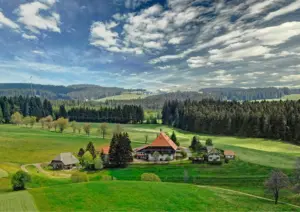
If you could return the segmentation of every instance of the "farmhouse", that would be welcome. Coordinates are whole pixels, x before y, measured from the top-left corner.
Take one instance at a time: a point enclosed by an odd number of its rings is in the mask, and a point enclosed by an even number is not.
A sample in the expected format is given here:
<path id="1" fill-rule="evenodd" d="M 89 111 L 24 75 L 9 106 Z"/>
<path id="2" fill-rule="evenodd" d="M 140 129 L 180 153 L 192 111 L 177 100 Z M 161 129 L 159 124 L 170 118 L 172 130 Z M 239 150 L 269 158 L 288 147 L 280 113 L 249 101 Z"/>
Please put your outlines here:
<path id="1" fill-rule="evenodd" d="M 106 147 L 102 147 L 99 152 L 101 153 L 103 158 L 102 158 L 104 162 L 108 162 L 109 158 L 109 154 L 110 146 L 104 146 Z"/>
<path id="2" fill-rule="evenodd" d="M 149 145 L 139 148 L 135 149 L 136 157 L 139 159 L 143 159 L 151 161 L 155 161 L 156 160 L 161 161 L 165 161 L 169 159 L 174 160 L 176 152 L 178 148 L 177 146 L 165 133 L 161 132 L 157 138 Z M 158 157 L 153 154 L 156 152 L 160 153 Z"/>
<path id="3" fill-rule="evenodd" d="M 224 150 L 224 155 L 225 159 L 235 159 L 235 153 L 233 151 L 229 150 Z"/>
<path id="4" fill-rule="evenodd" d="M 220 162 L 221 160 L 221 155 L 220 151 L 214 148 L 210 150 L 207 154 L 208 162 Z"/>
<path id="5" fill-rule="evenodd" d="M 79 162 L 79 161 L 72 153 L 68 152 L 66 153 L 61 153 L 58 155 L 51 161 L 50 166 L 54 167 L 52 168 L 55 169 L 70 169 L 77 165 Z"/>

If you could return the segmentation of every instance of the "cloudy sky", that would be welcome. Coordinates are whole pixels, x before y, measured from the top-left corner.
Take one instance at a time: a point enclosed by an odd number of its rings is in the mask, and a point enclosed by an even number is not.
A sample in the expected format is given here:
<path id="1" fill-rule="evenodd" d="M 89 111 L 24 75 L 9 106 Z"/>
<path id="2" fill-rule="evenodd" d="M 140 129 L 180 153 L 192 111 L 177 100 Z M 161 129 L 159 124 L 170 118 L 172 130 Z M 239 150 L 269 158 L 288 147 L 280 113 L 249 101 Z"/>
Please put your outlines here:
<path id="1" fill-rule="evenodd" d="M 166 90 L 196 90 L 206 87 L 259 87 L 280 86 L 297 87 L 300 83 L 300 0 L 34 0 L 0 0 L 0 83 L 9 82 L 30 82 L 31 75 L 33 83 L 66 85 L 83 83 L 130 88 L 144 88 L 154 91 L 159 89 Z"/>

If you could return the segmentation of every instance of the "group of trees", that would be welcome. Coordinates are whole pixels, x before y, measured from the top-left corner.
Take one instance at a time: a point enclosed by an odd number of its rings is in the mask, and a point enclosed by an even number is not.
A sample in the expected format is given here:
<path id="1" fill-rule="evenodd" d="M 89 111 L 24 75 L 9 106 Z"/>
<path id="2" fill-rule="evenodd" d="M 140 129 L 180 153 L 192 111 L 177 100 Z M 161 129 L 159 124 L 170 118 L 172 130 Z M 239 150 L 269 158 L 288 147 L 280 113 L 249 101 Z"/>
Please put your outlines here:
<path id="1" fill-rule="evenodd" d="M 202 147 L 204 146 L 202 145 L 199 137 L 197 136 L 193 136 L 190 147 L 188 148 L 190 148 L 195 152 L 200 152 Z M 213 144 L 212 139 L 208 138 L 207 140 L 206 138 L 205 145 L 208 146 L 213 146 Z"/>
<path id="2" fill-rule="evenodd" d="M 133 161 L 131 142 L 131 141 L 127 132 L 115 132 L 113 136 L 110 144 L 109 157 L 109 161 L 112 166 L 117 167 L 126 167 L 128 163 Z"/>
<path id="3" fill-rule="evenodd" d="M 92 142 L 89 142 L 86 148 L 85 149 L 81 148 L 80 148 L 78 153 L 77 155 L 79 159 L 81 165 L 87 170 L 99 170 L 103 168 L 103 161 L 101 155 L 97 153 L 95 148 Z"/>
<path id="4" fill-rule="evenodd" d="M 11 115 L 15 113 L 15 112 L 19 112 L 22 116 L 27 117 L 31 117 L 29 116 L 35 117 L 38 119 L 53 114 L 53 111 L 51 103 L 47 100 L 46 99 L 42 102 L 40 98 L 36 97 L 21 97 L 23 96 L 15 97 L 10 97 L 8 98 L 4 96 L 0 98 L 0 123 L 10 123 L 11 119 Z"/>
<path id="5" fill-rule="evenodd" d="M 292 142 L 300 145 L 300 101 L 286 101 L 268 102 L 264 101 L 260 102 L 230 102 L 224 101 L 204 100 L 197 102 L 188 100 L 184 102 L 174 101 L 165 102 L 162 112 L 162 118 L 163 124 L 171 125 L 178 128 L 194 132 L 208 133 L 211 134 L 234 135 L 249 137 L 259 137 L 264 138 L 279 139 Z"/>
<path id="6" fill-rule="evenodd" d="M 142 107 L 140 106 L 128 105 L 121 106 L 119 106 L 114 108 L 110 108 L 104 107 L 99 109 L 81 108 L 71 108 L 66 114 L 62 108 L 60 108 L 60 112 L 57 115 L 61 117 L 67 118 L 71 121 L 75 120 L 81 122 L 99 122 L 122 123 L 143 123 L 144 117 L 144 112 Z"/>

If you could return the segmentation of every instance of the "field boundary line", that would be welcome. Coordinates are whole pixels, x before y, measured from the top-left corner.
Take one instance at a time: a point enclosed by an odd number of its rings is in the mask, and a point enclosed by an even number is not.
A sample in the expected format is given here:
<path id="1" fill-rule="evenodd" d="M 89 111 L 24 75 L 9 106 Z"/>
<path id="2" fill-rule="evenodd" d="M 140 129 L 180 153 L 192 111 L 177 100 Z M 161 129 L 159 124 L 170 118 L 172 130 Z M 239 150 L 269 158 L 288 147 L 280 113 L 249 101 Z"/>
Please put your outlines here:
<path id="1" fill-rule="evenodd" d="M 212 186 L 197 185 L 197 187 L 204 188 L 210 188 L 217 189 L 230 192 L 242 195 L 251 197 L 259 199 L 266 200 L 271 202 L 275 202 L 273 201 L 275 200 L 267 198 L 251 194 L 239 191 L 238 191 L 224 188 Z M 286 205 L 293 206 L 291 207 L 299 208 L 300 210 L 300 206 L 289 203 L 279 201 L 279 203 Z"/>

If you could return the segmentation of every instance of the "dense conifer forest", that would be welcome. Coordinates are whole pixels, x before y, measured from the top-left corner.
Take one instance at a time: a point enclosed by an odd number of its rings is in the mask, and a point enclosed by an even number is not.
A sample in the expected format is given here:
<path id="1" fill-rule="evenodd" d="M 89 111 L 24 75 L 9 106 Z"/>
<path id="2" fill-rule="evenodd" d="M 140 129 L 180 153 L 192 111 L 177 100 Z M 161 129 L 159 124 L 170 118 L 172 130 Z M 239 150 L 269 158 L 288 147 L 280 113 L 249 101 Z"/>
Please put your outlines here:
<path id="1" fill-rule="evenodd" d="M 178 128 L 194 132 L 224 135 L 235 135 L 247 137 L 256 137 L 276 139 L 292 142 L 296 144 L 300 144 L 300 101 L 278 101 L 268 102 L 264 101 L 260 102 L 242 102 L 244 103 L 234 102 L 209 100 L 195 101 L 190 101 L 188 100 L 183 102 L 177 101 L 168 101 L 163 105 L 162 118 L 164 124 L 171 125 Z"/>
<path id="2" fill-rule="evenodd" d="M 39 97 L 7 97 L 3 96 L 5 97 L 0 97 L 0 123 L 10 123 L 11 115 L 16 112 L 18 112 L 24 116 L 35 116 L 38 120 L 43 117 L 50 115 L 55 119 L 61 117 L 67 118 L 71 121 L 75 120 L 81 122 L 100 122 L 123 123 L 142 123 L 144 119 L 144 112 L 142 106 L 127 105 L 115 107 L 107 107 L 103 106 L 98 109 L 92 109 L 87 107 L 83 107 L 75 108 L 71 107 L 67 111 L 64 105 L 60 106 L 58 111 L 53 110 L 51 102 L 46 99 L 42 101 Z"/>

